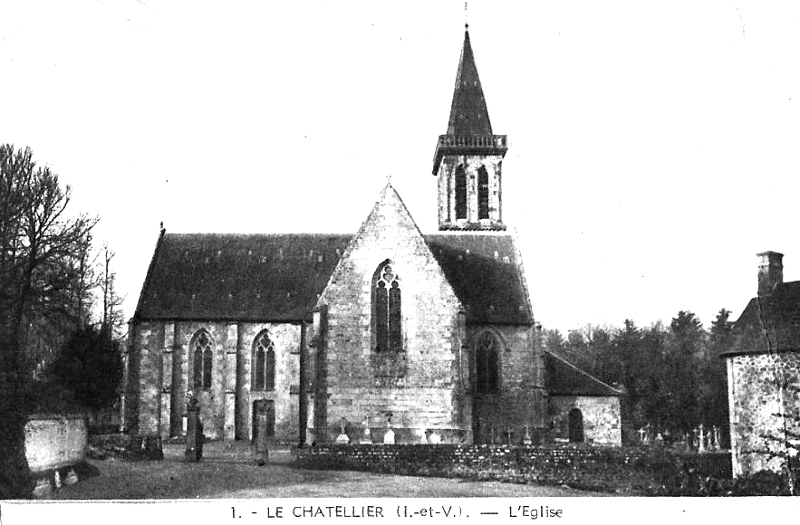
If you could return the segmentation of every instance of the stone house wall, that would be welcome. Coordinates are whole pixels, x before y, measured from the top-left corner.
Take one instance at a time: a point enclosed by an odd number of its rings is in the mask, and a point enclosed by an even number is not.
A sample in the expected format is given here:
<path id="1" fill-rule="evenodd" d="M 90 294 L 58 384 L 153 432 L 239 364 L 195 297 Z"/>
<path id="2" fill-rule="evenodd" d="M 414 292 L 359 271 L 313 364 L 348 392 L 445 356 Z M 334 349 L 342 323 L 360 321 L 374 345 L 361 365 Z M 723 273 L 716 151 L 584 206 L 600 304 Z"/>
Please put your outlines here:
<path id="1" fill-rule="evenodd" d="M 580 410 L 583 418 L 583 430 L 585 442 L 590 443 L 621 446 L 622 442 L 620 412 L 620 398 L 615 396 L 575 396 L 551 395 L 548 400 L 548 408 L 547 412 L 551 427 L 550 438 L 557 441 L 569 441 L 569 413 L 574 409 Z"/>
<path id="2" fill-rule="evenodd" d="M 779 439 L 784 437 L 784 419 L 776 414 L 786 414 L 795 418 L 800 417 L 800 352 L 790 352 L 777 354 L 752 354 L 727 357 L 729 403 L 733 470 L 735 476 L 747 475 L 766 469 L 778 472 L 782 470 L 787 451 L 782 445 L 766 436 Z M 800 432 L 800 422 L 790 417 L 785 420 L 790 431 Z"/>

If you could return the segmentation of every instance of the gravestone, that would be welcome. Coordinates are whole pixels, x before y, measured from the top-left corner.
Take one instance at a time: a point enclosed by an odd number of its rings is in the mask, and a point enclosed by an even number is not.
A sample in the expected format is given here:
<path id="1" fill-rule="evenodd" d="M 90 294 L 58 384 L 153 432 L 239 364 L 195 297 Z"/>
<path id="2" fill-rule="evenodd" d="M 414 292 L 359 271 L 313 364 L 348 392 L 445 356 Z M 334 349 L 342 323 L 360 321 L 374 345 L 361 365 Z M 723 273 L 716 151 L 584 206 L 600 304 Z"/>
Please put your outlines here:
<path id="1" fill-rule="evenodd" d="M 370 426 L 369 428 L 370 421 L 369 417 L 366 417 L 364 425 L 365 429 L 364 430 L 364 434 L 361 440 L 360 439 L 360 444 L 373 444 L 373 439 L 372 441 Z"/>
<path id="2" fill-rule="evenodd" d="M 260 413 L 257 417 L 257 432 L 255 446 L 255 452 L 256 462 L 258 466 L 264 466 L 268 461 L 268 442 L 267 429 L 268 421 L 266 413 Z"/>
<path id="3" fill-rule="evenodd" d="M 62 482 L 66 485 L 72 485 L 78 482 L 78 476 L 74 469 L 70 469 L 67 474 L 67 475 Z"/>
<path id="4" fill-rule="evenodd" d="M 187 404 L 187 425 L 186 444 L 185 457 L 187 461 L 196 462 L 202 458 L 203 432 L 202 423 L 199 416 L 200 410 L 198 399 L 192 397 Z"/>
<path id="5" fill-rule="evenodd" d="M 388 428 L 383 437 L 383 443 L 389 445 L 395 445 L 395 434 L 392 428 L 392 415 L 391 413 L 387 415 L 387 426 Z"/>
<path id="6" fill-rule="evenodd" d="M 340 432 L 336 439 L 336 444 L 349 444 L 350 440 L 349 436 L 346 433 L 346 429 L 347 421 L 343 416 L 339 423 L 340 428 Z"/>
<path id="7" fill-rule="evenodd" d="M 525 434 L 523 440 L 523 444 L 526 445 L 532 445 L 532 438 L 531 438 L 529 425 L 526 424 L 524 428 L 525 428 Z"/>

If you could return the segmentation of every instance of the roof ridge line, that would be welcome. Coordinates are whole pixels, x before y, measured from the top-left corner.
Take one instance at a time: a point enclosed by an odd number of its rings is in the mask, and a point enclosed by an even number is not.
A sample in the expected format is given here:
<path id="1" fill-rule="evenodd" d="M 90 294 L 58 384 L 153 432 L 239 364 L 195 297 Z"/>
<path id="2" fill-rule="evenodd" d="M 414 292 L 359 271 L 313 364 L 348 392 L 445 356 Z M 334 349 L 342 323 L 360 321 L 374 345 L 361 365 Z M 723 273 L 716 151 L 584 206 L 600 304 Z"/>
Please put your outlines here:
<path id="1" fill-rule="evenodd" d="M 566 360 L 566 359 L 548 350 L 544 350 L 544 353 L 549 355 L 555 358 L 581 374 L 622 395 L 624 392 L 612 386 L 580 368 Z"/>

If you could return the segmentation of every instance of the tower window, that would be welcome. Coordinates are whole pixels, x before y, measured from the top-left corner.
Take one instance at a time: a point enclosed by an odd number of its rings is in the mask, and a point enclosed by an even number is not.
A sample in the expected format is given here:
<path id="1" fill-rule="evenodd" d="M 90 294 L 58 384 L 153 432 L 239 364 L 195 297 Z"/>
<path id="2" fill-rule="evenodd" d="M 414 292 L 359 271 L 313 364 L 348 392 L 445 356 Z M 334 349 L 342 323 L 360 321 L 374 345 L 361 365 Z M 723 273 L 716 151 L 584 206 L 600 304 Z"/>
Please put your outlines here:
<path id="1" fill-rule="evenodd" d="M 378 269 L 373 278 L 373 322 L 376 352 L 402 352 L 402 316 L 400 279 L 395 273 L 391 263 L 386 260 Z"/>
<path id="2" fill-rule="evenodd" d="M 455 183 L 455 199 L 456 219 L 466 219 L 467 215 L 467 177 L 463 165 L 459 165 L 456 170 Z"/>
<path id="3" fill-rule="evenodd" d="M 481 166 L 478 172 L 478 219 L 489 219 L 489 180 L 488 173 L 485 167 Z"/>
<path id="4" fill-rule="evenodd" d="M 211 388 L 213 360 L 212 342 L 208 335 L 205 331 L 201 331 L 195 336 L 193 344 L 193 364 L 194 368 L 193 377 L 193 384 L 195 389 L 209 390 Z"/>
<path id="5" fill-rule="evenodd" d="M 256 339 L 254 346 L 254 358 L 255 363 L 253 369 L 253 390 L 259 390 L 274 391 L 275 387 L 275 363 L 276 365 L 274 345 L 267 332 L 262 332 Z"/>
<path id="6" fill-rule="evenodd" d="M 450 205 L 452 197 L 452 190 L 451 183 L 452 177 L 450 171 L 448 171 L 447 174 L 446 192 L 447 196 L 446 203 L 447 203 L 446 208 L 446 218 L 447 222 L 451 222 L 451 207 Z"/>
<path id="7" fill-rule="evenodd" d="M 499 386 L 498 355 L 498 350 L 499 344 L 496 337 L 491 332 L 485 332 L 479 337 L 476 348 L 476 391 L 481 394 L 493 393 L 497 391 Z"/>

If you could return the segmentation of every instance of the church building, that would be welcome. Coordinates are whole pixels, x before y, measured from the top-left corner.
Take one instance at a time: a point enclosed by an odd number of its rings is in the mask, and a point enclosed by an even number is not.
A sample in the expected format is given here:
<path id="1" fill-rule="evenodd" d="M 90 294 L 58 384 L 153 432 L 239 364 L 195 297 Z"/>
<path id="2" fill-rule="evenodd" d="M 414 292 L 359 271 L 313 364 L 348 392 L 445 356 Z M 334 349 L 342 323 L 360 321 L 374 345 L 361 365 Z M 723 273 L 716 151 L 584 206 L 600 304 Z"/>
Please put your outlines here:
<path id="1" fill-rule="evenodd" d="M 131 325 L 124 403 L 124 423 L 130 432 L 167 438 L 183 434 L 187 398 L 198 398 L 206 436 L 213 439 L 252 439 L 256 416 L 266 413 L 270 438 L 291 443 L 333 442 L 345 436 L 348 441 L 382 443 L 390 429 L 395 443 L 528 443 L 551 439 L 620 444 L 619 391 L 541 351 L 518 244 L 503 222 L 502 166 L 508 145 L 506 135 L 494 135 L 468 35 L 465 31 L 447 131 L 437 139 L 432 172 L 438 179 L 438 233 L 422 234 L 396 190 L 388 182 L 358 232 L 354 234 L 170 234 L 161 230 Z M 548 392 L 548 376 L 558 384 L 551 397 Z"/>

